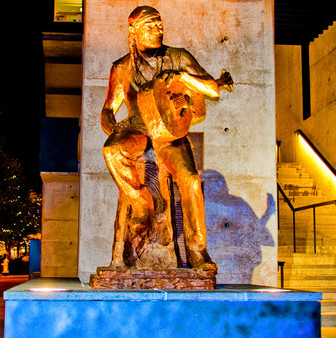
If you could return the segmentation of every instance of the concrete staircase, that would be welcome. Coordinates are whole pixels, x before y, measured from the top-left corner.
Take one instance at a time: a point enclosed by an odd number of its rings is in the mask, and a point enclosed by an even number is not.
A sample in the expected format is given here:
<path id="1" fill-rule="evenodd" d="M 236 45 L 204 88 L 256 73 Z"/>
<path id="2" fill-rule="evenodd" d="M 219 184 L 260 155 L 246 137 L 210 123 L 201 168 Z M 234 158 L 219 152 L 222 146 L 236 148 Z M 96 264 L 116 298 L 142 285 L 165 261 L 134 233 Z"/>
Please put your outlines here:
<path id="1" fill-rule="evenodd" d="M 293 289 L 322 292 L 324 297 L 321 303 L 322 319 L 322 327 L 336 327 L 336 206 L 332 205 L 316 208 L 316 255 L 314 251 L 313 216 L 313 209 L 296 212 L 296 253 L 294 253 L 293 234 L 293 214 L 283 197 L 279 193 L 279 223 L 280 227 L 278 235 L 278 260 L 284 262 L 284 287 Z M 327 201 L 327 199 L 314 183 L 314 181 L 300 164 L 280 163 L 277 169 L 277 180 L 294 207 L 303 206 Z"/>

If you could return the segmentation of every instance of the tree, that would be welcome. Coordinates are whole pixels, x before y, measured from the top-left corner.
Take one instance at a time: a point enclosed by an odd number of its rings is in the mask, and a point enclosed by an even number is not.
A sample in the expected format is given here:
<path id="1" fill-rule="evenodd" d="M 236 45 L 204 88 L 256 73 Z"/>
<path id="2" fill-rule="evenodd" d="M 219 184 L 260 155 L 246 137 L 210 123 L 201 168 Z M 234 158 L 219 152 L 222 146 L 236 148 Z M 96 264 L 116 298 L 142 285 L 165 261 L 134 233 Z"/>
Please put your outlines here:
<path id="1" fill-rule="evenodd" d="M 7 154 L 3 148 L 3 140 L 0 140 L 0 241 L 5 243 L 6 252 L 9 252 L 13 246 L 18 246 L 24 242 L 28 235 L 35 234 L 40 231 L 41 217 L 41 197 L 32 192 L 27 186 L 21 163 Z"/>

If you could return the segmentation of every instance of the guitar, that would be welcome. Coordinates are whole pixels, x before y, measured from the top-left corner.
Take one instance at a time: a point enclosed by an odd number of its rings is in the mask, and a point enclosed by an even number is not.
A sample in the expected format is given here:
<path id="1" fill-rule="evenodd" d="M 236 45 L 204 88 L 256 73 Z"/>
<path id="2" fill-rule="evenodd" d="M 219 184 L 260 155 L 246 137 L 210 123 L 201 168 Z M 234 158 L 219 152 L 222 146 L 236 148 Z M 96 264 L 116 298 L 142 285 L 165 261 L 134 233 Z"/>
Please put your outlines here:
<path id="1" fill-rule="evenodd" d="M 167 86 L 167 80 L 169 77 L 169 73 L 165 73 L 155 80 L 148 83 L 137 93 L 137 100 L 140 111 L 148 131 L 153 140 L 159 142 L 171 142 L 184 136 L 189 132 L 190 126 L 201 122 L 205 119 L 206 111 L 206 106 L 203 94 L 190 89 L 185 83 L 179 80 L 173 80 Z M 222 70 L 220 78 L 215 80 L 219 89 L 227 89 L 230 93 L 233 89 L 233 81 L 231 75 L 226 70 Z"/>

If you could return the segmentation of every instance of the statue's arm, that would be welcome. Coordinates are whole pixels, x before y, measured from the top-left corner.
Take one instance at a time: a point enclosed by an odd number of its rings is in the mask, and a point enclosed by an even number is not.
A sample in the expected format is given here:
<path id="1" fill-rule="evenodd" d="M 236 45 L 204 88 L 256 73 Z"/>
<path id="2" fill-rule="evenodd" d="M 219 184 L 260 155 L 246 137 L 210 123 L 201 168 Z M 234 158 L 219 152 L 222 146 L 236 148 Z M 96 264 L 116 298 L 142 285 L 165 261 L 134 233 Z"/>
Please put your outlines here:
<path id="1" fill-rule="evenodd" d="M 182 48 L 180 59 L 180 73 L 181 79 L 186 85 L 192 89 L 205 95 L 211 97 L 219 97 L 219 90 L 218 86 L 216 82 L 211 75 L 210 75 L 201 67 L 197 61 L 189 52 Z"/>
<path id="2" fill-rule="evenodd" d="M 117 74 L 117 70 L 114 64 L 110 72 L 109 81 L 109 85 L 104 105 L 101 114 L 101 124 L 102 128 L 107 135 L 111 134 L 117 122 L 116 121 L 115 116 L 124 99 L 124 92 L 123 87 L 120 81 Z"/>

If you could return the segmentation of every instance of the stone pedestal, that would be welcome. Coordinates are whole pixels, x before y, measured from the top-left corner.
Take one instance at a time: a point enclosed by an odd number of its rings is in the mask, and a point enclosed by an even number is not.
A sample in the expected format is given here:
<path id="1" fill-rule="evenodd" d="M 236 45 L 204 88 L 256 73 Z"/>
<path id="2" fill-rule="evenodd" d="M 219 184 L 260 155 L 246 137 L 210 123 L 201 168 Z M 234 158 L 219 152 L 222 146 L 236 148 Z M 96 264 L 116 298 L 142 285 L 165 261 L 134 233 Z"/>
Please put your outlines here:
<path id="1" fill-rule="evenodd" d="M 4 292 L 6 310 L 5 323 L 6 338 L 29 337 L 127 337 L 131 338 L 146 337 L 183 337 L 187 338 L 256 337 L 320 337 L 321 318 L 319 301 L 322 297 L 321 293 L 300 292 L 247 285 L 223 285 L 215 289 L 203 292 L 197 291 L 180 291 L 146 290 L 114 291 L 94 290 L 76 280 L 48 279 L 35 279 Z"/>
<path id="2" fill-rule="evenodd" d="M 217 271 L 215 269 L 211 270 L 199 269 L 178 269 L 156 270 L 137 270 L 133 269 L 121 270 L 114 270 L 108 267 L 97 269 L 97 274 L 91 275 L 90 282 L 90 287 L 98 289 L 171 289 L 184 289 L 207 290 L 215 289 L 216 284 L 216 280 L 215 276 Z"/>

